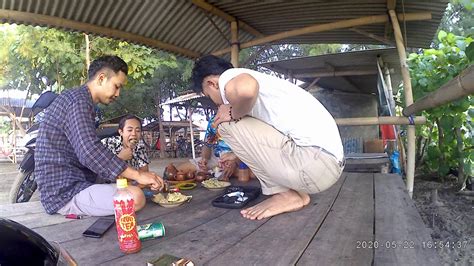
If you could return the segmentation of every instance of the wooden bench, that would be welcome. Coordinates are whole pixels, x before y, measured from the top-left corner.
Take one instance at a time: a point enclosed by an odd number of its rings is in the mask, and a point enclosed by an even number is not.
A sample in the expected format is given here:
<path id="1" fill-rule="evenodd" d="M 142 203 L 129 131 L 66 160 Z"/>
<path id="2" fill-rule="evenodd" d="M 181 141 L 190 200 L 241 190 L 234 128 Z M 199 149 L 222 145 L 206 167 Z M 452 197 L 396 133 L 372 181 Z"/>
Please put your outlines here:
<path id="1" fill-rule="evenodd" d="M 121 253 L 118 246 L 116 229 L 111 229 L 100 239 L 82 237 L 82 232 L 94 222 L 96 218 L 88 218 L 81 220 L 70 220 L 58 215 L 46 215 L 38 202 L 0 206 L 0 216 L 15 220 L 33 229 L 50 241 L 57 241 L 70 252 L 80 265 L 104 264 L 109 265 L 139 265 L 167 253 L 179 257 L 189 258 L 199 265 L 349 265 L 440 265 L 439 257 L 434 249 L 423 248 L 423 243 L 432 240 L 415 207 L 405 190 L 400 176 L 376 173 L 344 173 L 338 182 L 328 190 L 312 196 L 311 204 L 299 211 L 280 215 L 260 221 L 252 221 L 242 218 L 238 210 L 216 208 L 211 206 L 211 200 L 219 195 L 220 191 L 209 191 L 200 187 L 189 192 L 194 196 L 191 202 L 175 208 L 164 208 L 150 202 L 138 214 L 138 224 L 160 221 L 166 226 L 166 237 L 144 241 L 140 253 L 129 255 Z M 259 185 L 253 179 L 250 184 Z M 257 201 L 263 200 L 266 196 L 261 196 Z"/>

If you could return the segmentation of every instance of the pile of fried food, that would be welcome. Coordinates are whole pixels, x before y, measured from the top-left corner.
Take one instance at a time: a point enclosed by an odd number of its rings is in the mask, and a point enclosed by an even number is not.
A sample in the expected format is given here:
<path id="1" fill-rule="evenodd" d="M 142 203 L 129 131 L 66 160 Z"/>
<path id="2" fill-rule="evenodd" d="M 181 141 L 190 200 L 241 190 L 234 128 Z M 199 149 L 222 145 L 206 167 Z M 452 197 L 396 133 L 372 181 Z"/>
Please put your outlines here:
<path id="1" fill-rule="evenodd" d="M 154 202 L 164 204 L 169 204 L 186 201 L 186 200 L 191 199 L 189 198 L 193 196 L 188 196 L 184 195 L 179 192 L 174 192 L 172 193 L 168 193 L 168 194 L 165 199 L 165 197 L 162 193 L 156 194 L 153 199 Z"/>
<path id="2" fill-rule="evenodd" d="M 220 181 L 216 179 L 207 179 L 209 180 L 202 181 L 202 185 L 208 188 L 221 188 L 229 186 L 229 182 L 221 181 Z"/>

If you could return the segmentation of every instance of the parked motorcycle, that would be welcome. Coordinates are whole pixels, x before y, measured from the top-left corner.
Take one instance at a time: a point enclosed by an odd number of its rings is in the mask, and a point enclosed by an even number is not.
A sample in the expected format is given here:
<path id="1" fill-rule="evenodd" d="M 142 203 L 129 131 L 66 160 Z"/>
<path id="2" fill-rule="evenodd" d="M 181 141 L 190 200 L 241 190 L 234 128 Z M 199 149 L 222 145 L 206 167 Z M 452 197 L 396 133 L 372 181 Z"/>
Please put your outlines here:
<path id="1" fill-rule="evenodd" d="M 59 95 L 51 91 L 47 91 L 40 96 L 32 106 L 32 114 L 34 117 L 34 125 L 28 129 L 24 138 L 25 144 L 24 146 L 27 150 L 19 166 L 19 172 L 13 183 L 9 193 L 9 202 L 14 203 L 28 202 L 37 188 L 37 184 L 35 180 L 34 167 L 35 167 L 34 154 L 39 127 L 43 117 L 44 111 L 54 100 Z M 98 129 L 97 133 L 100 139 L 118 135 L 117 127 L 110 127 L 102 129 Z"/>
<path id="2" fill-rule="evenodd" d="M 50 105 L 58 95 L 52 91 L 47 91 L 40 96 L 32 106 L 32 114 L 34 117 L 34 125 L 28 129 L 24 138 L 25 142 L 26 142 L 24 146 L 27 150 L 19 166 L 19 173 L 15 179 L 10 190 L 9 197 L 9 201 L 12 203 L 28 202 L 37 188 L 34 176 L 34 152 L 36 144 L 36 139 L 41 121 L 44 113 L 43 114 L 44 109 Z"/>

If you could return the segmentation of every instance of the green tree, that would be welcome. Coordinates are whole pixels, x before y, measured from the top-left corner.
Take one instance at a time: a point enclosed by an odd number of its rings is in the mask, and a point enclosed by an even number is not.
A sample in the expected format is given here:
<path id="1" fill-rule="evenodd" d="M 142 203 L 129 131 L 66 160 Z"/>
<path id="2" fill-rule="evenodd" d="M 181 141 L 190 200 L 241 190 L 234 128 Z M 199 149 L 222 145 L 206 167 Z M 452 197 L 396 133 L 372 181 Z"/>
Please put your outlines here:
<path id="1" fill-rule="evenodd" d="M 461 174 L 472 175 L 472 168 L 474 160 L 472 130 L 472 116 L 474 112 L 473 96 L 469 96 L 454 102 L 422 112 L 427 119 L 427 125 L 417 128 L 417 135 L 421 137 L 418 145 L 419 157 L 426 150 L 425 160 L 419 160 L 426 171 L 431 172 L 436 171 L 441 178 L 446 175 L 451 168 L 458 168 Z M 438 49 L 425 49 L 421 54 L 413 53 L 409 55 L 410 72 L 415 100 L 437 89 L 445 83 L 455 77 L 471 63 L 465 52 L 468 46 L 472 47 L 473 39 L 469 37 L 463 37 L 441 31 L 438 35 Z"/>
<path id="2" fill-rule="evenodd" d="M 30 26 L 1 24 L 0 28 L 5 29 L 0 32 L 0 42 L 4 45 L 0 46 L 0 75 L 0 86 L 9 89 L 31 90 L 30 95 L 34 93 L 40 93 L 48 88 L 58 92 L 64 89 L 75 87 L 86 81 L 87 77 L 86 60 L 86 44 L 84 35 L 80 33 Z M 102 55 L 109 54 L 120 56 L 129 65 L 129 80 L 122 94 L 127 97 L 125 111 L 135 112 L 138 114 L 147 113 L 145 106 L 139 102 L 132 102 L 132 100 L 139 100 L 145 90 L 139 86 L 154 76 L 155 70 L 161 66 L 167 66 L 172 67 L 176 66 L 176 58 L 165 53 L 143 46 L 102 37 L 90 36 L 90 55 L 92 59 Z M 113 116 L 113 111 L 108 116 Z"/>
<path id="3" fill-rule="evenodd" d="M 474 1 L 470 0 L 451 0 L 440 23 L 439 31 L 449 32 L 455 35 L 462 36 L 474 36 L 474 18 L 473 13 Z M 435 38 L 433 42 L 436 46 L 439 42 L 438 38 Z"/>

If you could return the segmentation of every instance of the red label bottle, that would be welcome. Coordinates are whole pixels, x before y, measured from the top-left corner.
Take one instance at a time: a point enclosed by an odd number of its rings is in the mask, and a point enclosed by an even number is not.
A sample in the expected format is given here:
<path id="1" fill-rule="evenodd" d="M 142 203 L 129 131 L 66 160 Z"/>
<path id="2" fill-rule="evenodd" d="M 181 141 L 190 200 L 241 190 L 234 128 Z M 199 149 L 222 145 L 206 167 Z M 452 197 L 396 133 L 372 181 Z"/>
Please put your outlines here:
<path id="1" fill-rule="evenodd" d="M 114 200 L 115 218 L 119 244 L 121 251 L 128 254 L 138 252 L 141 248 L 141 243 L 138 237 L 136 220 L 133 196 L 128 192 L 127 187 L 127 179 L 117 179 L 117 192 L 114 196 Z"/>

